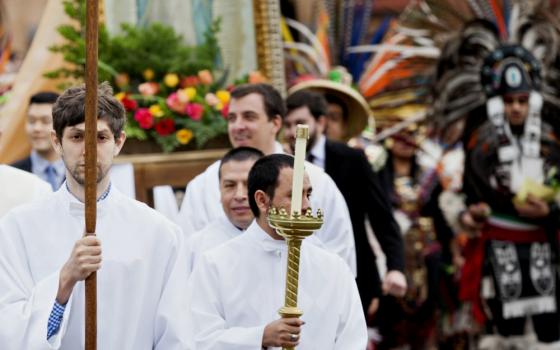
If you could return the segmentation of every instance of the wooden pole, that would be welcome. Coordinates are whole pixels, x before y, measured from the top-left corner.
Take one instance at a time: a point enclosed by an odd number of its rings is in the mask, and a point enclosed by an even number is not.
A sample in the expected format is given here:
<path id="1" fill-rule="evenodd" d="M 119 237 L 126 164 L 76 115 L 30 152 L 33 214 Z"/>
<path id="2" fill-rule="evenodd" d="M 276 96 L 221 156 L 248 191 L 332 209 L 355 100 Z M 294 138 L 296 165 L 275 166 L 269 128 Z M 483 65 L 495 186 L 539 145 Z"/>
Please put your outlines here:
<path id="1" fill-rule="evenodd" d="M 86 15 L 86 54 L 85 77 L 86 94 L 85 105 L 85 235 L 94 235 L 96 230 L 97 164 L 97 123 L 98 111 L 97 90 L 98 86 L 97 77 L 98 43 L 98 0 L 87 0 Z M 96 273 L 94 272 L 85 280 L 85 350 L 96 350 L 97 346 L 97 292 Z"/>

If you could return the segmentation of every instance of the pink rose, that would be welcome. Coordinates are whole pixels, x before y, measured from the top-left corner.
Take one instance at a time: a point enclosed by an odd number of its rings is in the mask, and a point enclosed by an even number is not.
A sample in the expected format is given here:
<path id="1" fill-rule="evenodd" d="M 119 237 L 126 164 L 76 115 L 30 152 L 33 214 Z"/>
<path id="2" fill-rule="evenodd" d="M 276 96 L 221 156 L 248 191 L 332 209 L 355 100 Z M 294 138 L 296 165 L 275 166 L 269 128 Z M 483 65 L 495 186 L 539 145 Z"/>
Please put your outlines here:
<path id="1" fill-rule="evenodd" d="M 166 100 L 166 103 L 169 108 L 174 111 L 181 114 L 186 114 L 186 104 L 180 101 L 178 94 L 175 92 L 170 94 Z"/>
<path id="2" fill-rule="evenodd" d="M 140 108 L 135 112 L 134 116 L 134 119 L 138 122 L 141 128 L 145 129 L 149 129 L 153 126 L 154 122 L 154 119 L 152 115 L 147 108 Z"/>
<path id="3" fill-rule="evenodd" d="M 203 106 L 201 104 L 197 103 L 188 103 L 185 110 L 188 116 L 192 119 L 196 121 L 199 121 L 202 117 L 204 110 Z"/>
<path id="4" fill-rule="evenodd" d="M 159 91 L 159 84 L 155 82 L 145 82 L 147 83 L 143 83 L 138 86 L 138 89 L 141 94 L 145 96 L 151 96 L 156 95 Z"/>
<path id="5" fill-rule="evenodd" d="M 206 103 L 210 106 L 214 106 L 221 102 L 215 94 L 211 93 L 207 93 L 205 97 L 205 99 Z"/>

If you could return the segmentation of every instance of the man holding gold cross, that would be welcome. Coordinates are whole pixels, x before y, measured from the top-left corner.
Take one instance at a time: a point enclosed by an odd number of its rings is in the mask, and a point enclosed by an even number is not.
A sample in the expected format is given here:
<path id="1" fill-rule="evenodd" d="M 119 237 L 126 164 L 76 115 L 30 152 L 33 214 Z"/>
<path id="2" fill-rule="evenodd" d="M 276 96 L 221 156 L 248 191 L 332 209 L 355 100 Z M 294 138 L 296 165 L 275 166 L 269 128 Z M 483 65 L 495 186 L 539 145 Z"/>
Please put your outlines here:
<path id="1" fill-rule="evenodd" d="M 278 310 L 283 303 L 287 258 L 287 244 L 268 223 L 267 216 L 271 208 L 284 208 L 289 212 L 291 205 L 294 158 L 288 155 L 275 154 L 264 157 L 257 161 L 250 171 L 248 180 L 249 204 L 256 218 L 246 232 L 220 246 L 201 255 L 190 278 L 188 292 L 187 337 L 194 349 L 258 349 L 270 347 L 290 347 L 299 346 L 303 349 L 365 349 L 367 340 L 366 326 L 353 274 L 341 258 L 304 240 L 302 245 L 299 266 L 299 282 L 298 305 L 303 311 L 302 318 L 279 318 Z M 304 213 L 309 207 L 313 189 L 306 173 L 303 182 L 301 206 Z"/>

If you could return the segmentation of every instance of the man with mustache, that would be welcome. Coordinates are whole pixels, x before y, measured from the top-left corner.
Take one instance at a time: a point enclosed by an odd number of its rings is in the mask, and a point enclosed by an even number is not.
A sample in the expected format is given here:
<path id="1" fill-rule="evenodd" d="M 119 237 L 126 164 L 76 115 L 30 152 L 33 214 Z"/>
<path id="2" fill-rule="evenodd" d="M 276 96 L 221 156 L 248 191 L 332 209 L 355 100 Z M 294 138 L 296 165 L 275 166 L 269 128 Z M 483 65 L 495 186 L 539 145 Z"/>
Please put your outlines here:
<path id="1" fill-rule="evenodd" d="M 221 159 L 219 170 L 220 194 L 220 199 L 225 216 L 217 218 L 200 231 L 192 235 L 187 241 L 186 248 L 188 251 L 189 263 L 191 269 L 193 268 L 199 255 L 205 251 L 217 246 L 239 235 L 245 231 L 253 221 L 254 217 L 249 206 L 247 187 L 247 181 L 249 172 L 254 163 L 263 156 L 262 152 L 256 149 L 248 147 L 239 147 L 231 150 Z"/>
<path id="2" fill-rule="evenodd" d="M 127 197 L 112 186 L 108 173 L 114 158 L 120 151 L 125 141 L 124 127 L 125 113 L 123 106 L 112 96 L 112 90 L 108 84 L 101 84 L 98 91 L 97 147 L 97 224 L 95 236 L 84 236 L 85 114 L 85 87 L 69 88 L 59 98 L 53 108 L 53 130 L 51 137 L 56 151 L 63 160 L 66 170 L 66 180 L 58 191 L 44 198 L 13 210 L 0 221 L 0 333 L 0 343 L 3 349 L 52 349 L 71 350 L 84 348 L 84 280 L 93 272 L 97 272 L 98 345 L 100 349 L 184 349 L 184 340 L 179 330 L 183 329 L 182 311 L 186 308 L 183 297 L 186 286 L 186 259 L 183 249 L 183 235 L 178 227 L 144 204 Z"/>
<path id="3" fill-rule="evenodd" d="M 283 152 L 282 146 L 275 140 L 282 126 L 282 120 L 285 115 L 285 107 L 281 94 L 268 84 L 248 84 L 235 88 L 232 92 L 227 119 L 229 139 L 234 148 L 244 146 L 252 147 L 261 151 L 266 155 Z M 325 221 L 323 226 L 317 233 L 317 237 L 324 245 L 326 249 L 336 253 L 343 258 L 354 272 L 356 264 L 354 241 L 350 216 L 344 198 L 331 178 L 321 169 L 307 162 L 306 167 L 316 193 L 312 201 L 312 207 L 322 209 L 325 215 Z M 219 180 L 219 160 L 188 184 L 185 195 L 177 221 L 187 236 L 199 230 L 215 219 L 225 215 L 220 203 Z"/>

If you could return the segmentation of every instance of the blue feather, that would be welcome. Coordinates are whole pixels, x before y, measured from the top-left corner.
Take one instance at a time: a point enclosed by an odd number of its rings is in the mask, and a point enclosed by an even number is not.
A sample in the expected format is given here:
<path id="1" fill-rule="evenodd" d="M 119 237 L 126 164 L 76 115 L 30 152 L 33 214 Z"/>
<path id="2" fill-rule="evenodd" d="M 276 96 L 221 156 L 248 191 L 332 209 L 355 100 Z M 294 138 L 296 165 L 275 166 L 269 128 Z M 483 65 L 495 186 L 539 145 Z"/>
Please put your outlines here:
<path id="1" fill-rule="evenodd" d="M 388 30 L 393 16 L 388 15 L 384 17 L 384 18 L 381 24 L 376 31 L 370 40 L 370 44 L 376 44 L 380 43 Z M 361 53 L 356 57 L 357 61 L 353 66 L 351 72 L 355 80 L 358 80 L 362 74 L 366 63 L 372 55 L 372 53 Z"/>

